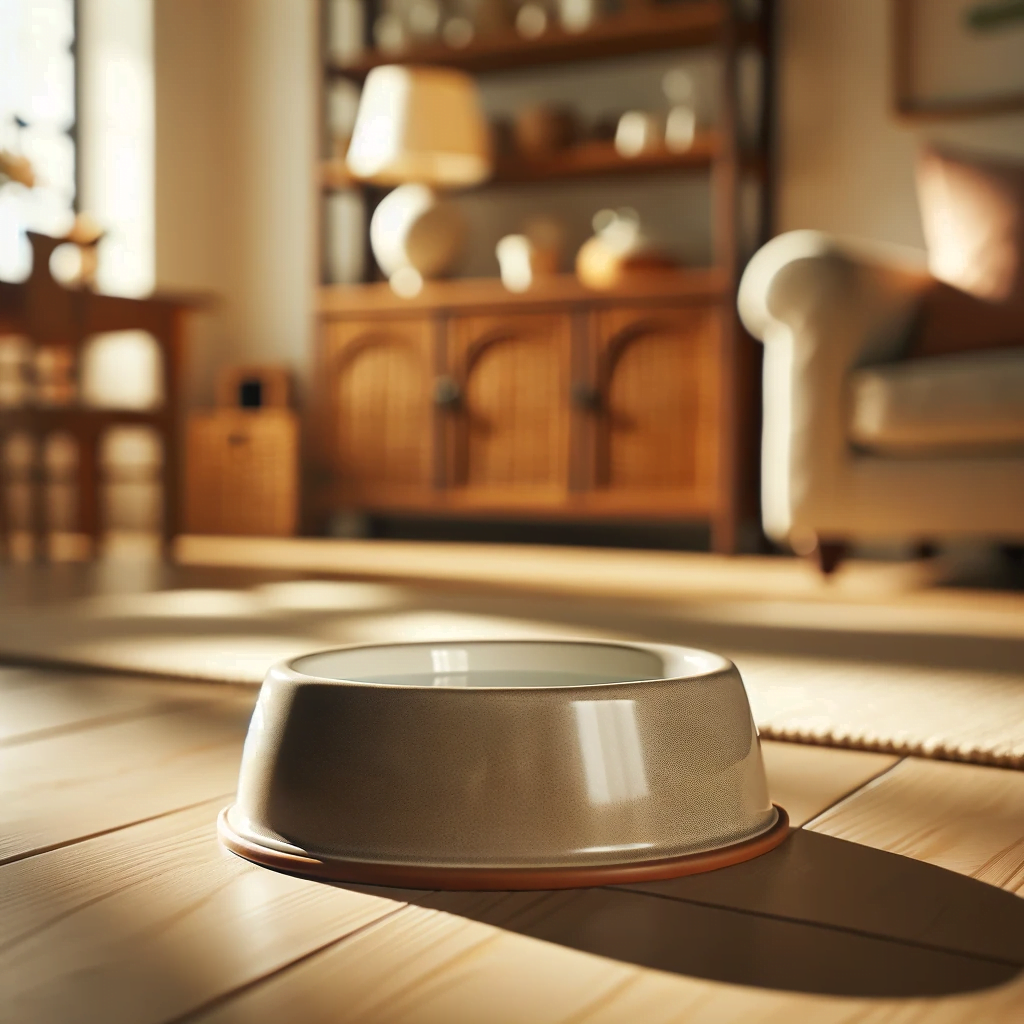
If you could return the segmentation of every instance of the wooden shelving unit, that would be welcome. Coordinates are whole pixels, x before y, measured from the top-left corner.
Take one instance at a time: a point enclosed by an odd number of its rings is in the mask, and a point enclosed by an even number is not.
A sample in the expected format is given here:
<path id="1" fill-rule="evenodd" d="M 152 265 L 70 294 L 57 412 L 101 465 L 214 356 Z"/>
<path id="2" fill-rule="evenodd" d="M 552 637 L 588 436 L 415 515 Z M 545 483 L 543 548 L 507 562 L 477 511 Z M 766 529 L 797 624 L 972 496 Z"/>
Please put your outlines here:
<path id="1" fill-rule="evenodd" d="M 420 46 L 398 55 L 368 51 L 356 61 L 346 64 L 328 63 L 327 73 L 359 81 L 375 67 L 386 64 L 407 63 L 455 67 L 476 74 L 598 60 L 644 53 L 715 45 L 720 41 L 728 21 L 727 4 L 721 0 L 681 0 L 675 3 L 646 7 L 602 19 L 585 31 L 573 34 L 553 25 L 538 39 L 525 39 L 511 32 L 478 40 L 461 49 L 443 45 Z M 760 23 L 746 22 L 739 27 L 739 42 L 745 44 L 763 44 L 765 37 Z"/>
<path id="2" fill-rule="evenodd" d="M 741 182 L 752 175 L 761 187 L 759 242 L 771 235 L 773 0 L 761 0 L 756 17 L 744 17 L 739 0 L 636 1 L 626 12 L 604 18 L 580 34 L 552 27 L 536 40 L 510 33 L 479 39 L 461 50 L 438 44 L 413 48 L 397 56 L 369 50 L 344 66 L 323 56 L 324 86 L 341 77 L 359 83 L 376 66 L 399 63 L 446 66 L 484 75 L 692 48 L 714 48 L 721 66 L 719 119 L 684 152 L 658 148 L 627 159 L 608 140 L 590 140 L 538 157 L 500 155 L 493 177 L 481 188 L 657 174 L 710 174 L 714 266 L 638 276 L 611 293 L 590 293 L 571 274 L 545 280 L 523 295 L 511 295 L 496 279 L 429 282 L 415 299 L 398 300 L 383 283 L 320 288 L 315 435 L 321 439 L 310 507 L 324 514 L 332 508 L 462 514 L 707 519 L 716 551 L 736 551 L 741 523 L 752 507 L 759 381 L 756 347 L 740 328 L 734 304 L 743 260 L 739 235 Z M 739 55 L 753 47 L 761 56 L 762 101 L 755 140 L 740 142 Z M 384 192 L 352 181 L 341 159 L 322 160 L 316 173 L 322 195 L 337 189 L 362 188 L 368 214 Z M 526 409 L 539 393 L 550 397 L 503 440 L 500 410 Z M 651 404 L 640 393 L 661 390 L 660 408 L 681 410 L 670 422 L 644 425 Z M 500 409 L 479 406 L 501 394 Z M 369 25 L 377 0 L 367 0 Z"/>

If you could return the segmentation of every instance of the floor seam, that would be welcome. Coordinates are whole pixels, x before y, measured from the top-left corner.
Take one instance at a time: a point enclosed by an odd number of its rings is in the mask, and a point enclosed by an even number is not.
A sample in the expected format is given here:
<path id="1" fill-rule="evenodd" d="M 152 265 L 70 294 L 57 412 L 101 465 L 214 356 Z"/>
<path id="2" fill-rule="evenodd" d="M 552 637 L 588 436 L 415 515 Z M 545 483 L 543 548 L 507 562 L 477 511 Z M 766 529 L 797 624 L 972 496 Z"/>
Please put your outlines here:
<path id="1" fill-rule="evenodd" d="M 858 928 L 788 916 L 781 914 L 738 907 L 713 901 L 700 900 L 620 886 L 612 887 L 602 887 L 614 891 L 627 891 L 631 894 L 675 902 L 707 907 L 743 915 L 853 935 L 859 937 L 963 958 L 981 962 L 1016 968 L 1024 967 L 1024 960 L 1010 959 L 956 949 L 930 943 L 887 935 Z"/>
<path id="2" fill-rule="evenodd" d="M 897 760 L 844 793 L 838 796 L 830 803 L 801 825 L 798 828 L 814 831 L 811 827 L 825 815 L 867 787 L 873 784 L 891 772 L 904 762 L 909 755 L 897 756 Z"/>
<path id="3" fill-rule="evenodd" d="M 107 726 L 149 717 L 156 717 L 182 710 L 184 704 L 168 701 L 153 706 L 109 714 L 62 725 L 48 727 L 14 735 L 0 740 L 0 750 L 12 748 L 46 740 L 88 731 Z"/>
<path id="4" fill-rule="evenodd" d="M 164 1022 L 164 1024 L 184 1024 L 188 1021 L 194 1020 L 292 969 L 297 966 L 382 924 L 393 919 L 411 909 L 411 904 L 404 904 L 341 936 L 336 937 L 297 957 L 259 976 L 218 995 Z"/>
<path id="5" fill-rule="evenodd" d="M 135 826 L 144 824 L 211 803 L 229 799 L 235 794 L 231 792 L 217 794 L 197 801 L 91 833 L 0 859 L 0 868 L 39 856 L 71 847 L 87 841 L 116 833 Z"/>

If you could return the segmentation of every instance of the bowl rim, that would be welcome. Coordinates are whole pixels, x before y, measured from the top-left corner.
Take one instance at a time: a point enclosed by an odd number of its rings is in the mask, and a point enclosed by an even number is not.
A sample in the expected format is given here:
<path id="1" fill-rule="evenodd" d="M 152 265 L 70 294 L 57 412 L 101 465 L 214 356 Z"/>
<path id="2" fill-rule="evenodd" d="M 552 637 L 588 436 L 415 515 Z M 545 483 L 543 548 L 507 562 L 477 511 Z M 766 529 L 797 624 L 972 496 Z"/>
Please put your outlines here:
<path id="1" fill-rule="evenodd" d="M 351 644 L 311 651 L 285 659 L 271 666 L 265 679 L 295 684 L 315 684 L 408 692 L 454 693 L 458 692 L 506 694 L 511 693 L 555 693 L 600 691 L 612 687 L 630 687 L 655 684 L 679 684 L 739 673 L 734 663 L 723 655 L 704 649 L 683 645 L 597 639 L 588 637 L 556 636 L 532 638 L 448 638 L 380 643 L 374 642 Z M 346 679 L 311 674 L 296 667 L 299 661 L 324 655 L 360 650 L 418 647 L 453 647 L 474 645 L 549 645 L 607 647 L 639 651 L 660 657 L 665 671 L 660 675 L 638 679 L 531 686 L 439 686 L 410 683 L 393 683 Z M 683 666 L 694 655 L 710 662 L 710 667 L 700 670 L 672 671 Z"/>

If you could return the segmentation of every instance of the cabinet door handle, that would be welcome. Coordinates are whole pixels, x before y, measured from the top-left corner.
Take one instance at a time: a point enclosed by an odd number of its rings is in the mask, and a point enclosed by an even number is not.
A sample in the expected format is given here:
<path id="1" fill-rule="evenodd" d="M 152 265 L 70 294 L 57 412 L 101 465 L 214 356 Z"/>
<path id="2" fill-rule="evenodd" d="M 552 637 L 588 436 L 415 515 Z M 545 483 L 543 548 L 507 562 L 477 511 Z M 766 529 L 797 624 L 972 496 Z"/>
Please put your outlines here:
<path id="1" fill-rule="evenodd" d="M 448 375 L 439 375 L 434 382 L 434 403 L 438 408 L 452 410 L 459 408 L 462 403 L 462 392 L 456 380 Z"/>
<path id="2" fill-rule="evenodd" d="M 576 408 L 584 412 L 597 413 L 601 411 L 602 405 L 602 396 L 598 388 L 593 385 L 583 381 L 575 381 L 571 387 L 571 401 Z"/>

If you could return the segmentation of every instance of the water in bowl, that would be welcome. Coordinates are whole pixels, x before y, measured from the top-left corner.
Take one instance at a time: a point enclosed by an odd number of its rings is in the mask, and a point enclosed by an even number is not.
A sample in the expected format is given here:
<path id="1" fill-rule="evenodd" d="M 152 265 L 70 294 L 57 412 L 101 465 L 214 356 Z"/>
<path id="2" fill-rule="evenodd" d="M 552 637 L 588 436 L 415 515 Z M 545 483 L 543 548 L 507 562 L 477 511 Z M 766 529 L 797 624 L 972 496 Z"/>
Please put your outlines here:
<path id="1" fill-rule="evenodd" d="M 573 672 L 562 670 L 511 670 L 476 671 L 438 674 L 432 672 L 370 675 L 362 676 L 360 681 L 385 685 L 454 688 L 519 688 L 584 686 L 620 682 L 635 681 L 635 677 L 610 676 L 606 673 L 584 672 Z"/>

